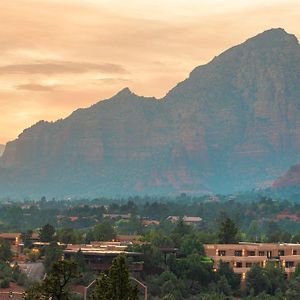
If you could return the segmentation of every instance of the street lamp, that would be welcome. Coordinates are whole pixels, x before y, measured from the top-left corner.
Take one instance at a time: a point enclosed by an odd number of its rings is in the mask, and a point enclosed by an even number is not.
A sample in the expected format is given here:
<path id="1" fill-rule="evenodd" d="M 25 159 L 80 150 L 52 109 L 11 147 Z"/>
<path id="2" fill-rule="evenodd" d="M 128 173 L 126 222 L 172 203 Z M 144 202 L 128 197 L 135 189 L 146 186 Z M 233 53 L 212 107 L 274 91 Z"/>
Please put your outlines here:
<path id="1" fill-rule="evenodd" d="M 144 287 L 144 300 L 145 300 L 149 299 L 147 298 L 148 294 L 148 287 L 143 283 L 137 279 L 133 277 L 131 277 L 129 278 L 139 284 L 143 289 Z"/>
<path id="2" fill-rule="evenodd" d="M 87 295 L 88 291 L 92 285 L 93 286 L 96 282 L 96 280 L 93 280 L 88 286 L 84 288 L 84 300 L 87 300 Z"/>

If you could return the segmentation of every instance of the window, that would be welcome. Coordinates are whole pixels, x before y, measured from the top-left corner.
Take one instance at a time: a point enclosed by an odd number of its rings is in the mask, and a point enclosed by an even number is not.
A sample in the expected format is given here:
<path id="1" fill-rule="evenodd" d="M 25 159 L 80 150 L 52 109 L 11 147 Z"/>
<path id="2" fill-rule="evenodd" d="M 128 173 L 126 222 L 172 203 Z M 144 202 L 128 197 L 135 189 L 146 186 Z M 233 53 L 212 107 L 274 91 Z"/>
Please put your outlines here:
<path id="1" fill-rule="evenodd" d="M 246 268 L 251 268 L 252 267 L 252 263 L 250 262 L 246 262 Z"/>
<path id="2" fill-rule="evenodd" d="M 242 250 L 236 250 L 235 252 L 235 256 L 242 256 Z"/>
<path id="3" fill-rule="evenodd" d="M 292 254 L 293 252 L 293 255 L 297 255 L 297 250 L 293 250 Z"/>
<path id="4" fill-rule="evenodd" d="M 265 251 L 259 251 L 259 256 L 265 256 Z"/>
<path id="5" fill-rule="evenodd" d="M 226 256 L 226 251 L 224 250 L 219 250 L 218 252 L 218 256 Z"/>
<path id="6" fill-rule="evenodd" d="M 272 258 L 272 251 L 267 251 L 267 256 L 268 258 Z"/>
<path id="7" fill-rule="evenodd" d="M 242 262 L 236 262 L 236 268 L 242 268 Z"/>
<path id="8" fill-rule="evenodd" d="M 278 256 L 284 256 L 285 255 L 285 251 L 283 250 L 279 250 L 278 252 Z"/>
<path id="9" fill-rule="evenodd" d="M 255 251 L 248 251 L 248 256 L 255 256 Z"/>
<path id="10" fill-rule="evenodd" d="M 294 262 L 292 261 L 286 261 L 285 263 L 285 267 L 288 268 L 294 267 Z"/>

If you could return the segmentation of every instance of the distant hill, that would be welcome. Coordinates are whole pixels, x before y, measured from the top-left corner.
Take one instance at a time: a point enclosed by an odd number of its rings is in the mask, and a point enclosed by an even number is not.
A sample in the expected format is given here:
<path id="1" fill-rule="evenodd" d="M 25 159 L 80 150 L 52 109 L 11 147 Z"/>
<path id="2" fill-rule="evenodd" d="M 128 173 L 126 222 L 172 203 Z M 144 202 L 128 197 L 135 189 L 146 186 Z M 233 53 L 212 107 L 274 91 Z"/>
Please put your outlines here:
<path id="1" fill-rule="evenodd" d="M 95 196 L 103 195 L 114 196 L 142 194 L 172 194 L 184 192 L 192 194 L 212 193 L 225 193 L 261 187 L 271 182 L 291 166 L 300 162 L 300 46 L 295 36 L 287 33 L 282 29 L 273 29 L 262 33 L 226 51 L 207 64 L 194 69 L 186 80 L 174 87 L 163 99 L 147 98 L 136 95 L 126 88 L 110 99 L 98 103 L 86 109 L 79 109 L 65 119 L 52 123 L 42 121 L 25 130 L 16 140 L 7 144 L 6 149 L 0 160 L 0 190 L 4 195 Z"/>
<path id="2" fill-rule="evenodd" d="M 5 145 L 1 145 L 0 143 L 0 157 L 1 157 L 4 151 L 5 147 Z"/>

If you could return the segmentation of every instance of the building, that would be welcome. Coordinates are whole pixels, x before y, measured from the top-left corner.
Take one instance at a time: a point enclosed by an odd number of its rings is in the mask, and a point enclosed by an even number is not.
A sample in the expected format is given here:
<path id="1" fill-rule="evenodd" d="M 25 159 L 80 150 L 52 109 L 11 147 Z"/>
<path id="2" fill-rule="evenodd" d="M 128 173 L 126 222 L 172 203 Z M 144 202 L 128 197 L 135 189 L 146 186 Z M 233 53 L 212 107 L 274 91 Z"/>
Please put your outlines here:
<path id="1" fill-rule="evenodd" d="M 140 235 L 117 235 L 115 239 L 116 242 L 121 242 L 119 243 L 129 246 L 127 245 L 137 244 L 141 244 L 142 242 L 141 243 L 142 236 Z"/>
<path id="2" fill-rule="evenodd" d="M 127 246 L 122 244 L 121 242 L 92 242 L 91 244 L 85 245 L 68 245 L 64 252 L 64 258 L 69 259 L 73 258 L 77 256 L 79 251 L 82 253 L 85 262 L 88 268 L 92 271 L 96 272 L 107 271 L 110 267 L 113 261 L 117 256 L 121 254 L 125 254 L 128 260 L 129 264 L 129 269 L 134 272 L 141 272 L 143 269 L 143 260 L 142 258 L 143 254 L 138 252 L 127 252 Z"/>
<path id="3" fill-rule="evenodd" d="M 160 221 L 156 220 L 148 219 L 144 219 L 143 218 L 142 223 L 145 227 L 151 226 L 155 226 L 160 225 Z"/>
<path id="4" fill-rule="evenodd" d="M 283 267 L 288 279 L 295 270 L 296 266 L 300 263 L 300 244 L 260 243 L 241 243 L 237 244 L 208 244 L 204 245 L 204 249 L 207 256 L 213 259 L 214 263 L 214 268 L 217 269 L 219 261 L 221 260 L 228 263 L 233 269 L 235 273 L 241 274 L 242 280 L 245 279 L 246 272 L 249 271 L 253 264 L 258 264 L 262 267 L 265 267 L 266 263 L 271 261 L 278 265 Z"/>
<path id="5" fill-rule="evenodd" d="M 182 219 L 185 224 L 190 225 L 198 225 L 202 222 L 202 218 L 197 216 L 193 217 L 194 216 L 183 216 Z M 170 216 L 166 219 L 173 223 L 177 223 L 181 218 L 180 216 Z"/>
<path id="6" fill-rule="evenodd" d="M 108 214 L 103 214 L 103 218 L 105 219 L 116 220 L 121 220 L 119 219 L 125 220 L 129 220 L 131 218 L 131 214 L 130 213 L 126 214 L 114 214 L 106 213 Z"/>

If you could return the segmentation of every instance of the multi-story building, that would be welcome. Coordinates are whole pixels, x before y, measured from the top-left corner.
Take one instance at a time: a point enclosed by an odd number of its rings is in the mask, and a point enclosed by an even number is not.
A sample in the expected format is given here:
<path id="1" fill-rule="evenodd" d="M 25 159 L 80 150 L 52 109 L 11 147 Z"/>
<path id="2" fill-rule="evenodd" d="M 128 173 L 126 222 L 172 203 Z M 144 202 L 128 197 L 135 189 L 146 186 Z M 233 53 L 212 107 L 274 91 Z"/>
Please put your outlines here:
<path id="1" fill-rule="evenodd" d="M 128 265 L 130 270 L 134 272 L 139 272 L 143 270 L 143 254 L 138 252 L 127 252 L 127 245 L 124 245 L 119 242 L 92 242 L 91 244 L 85 245 L 67 245 L 67 247 L 64 251 L 64 259 L 70 259 L 76 257 L 80 251 L 82 255 L 87 267 L 92 271 L 98 272 L 103 271 L 107 271 L 111 265 L 113 260 L 120 254 L 125 254 L 128 260 Z"/>
<path id="2" fill-rule="evenodd" d="M 300 262 L 300 244 L 260 243 L 241 243 L 235 244 L 208 244 L 204 245 L 205 252 L 207 256 L 212 258 L 214 262 L 214 268 L 217 269 L 219 261 L 227 262 L 233 269 L 235 273 L 241 274 L 242 279 L 245 279 L 246 272 L 249 271 L 253 264 L 258 264 L 263 268 L 270 261 L 283 268 L 288 278 L 294 272 L 296 267 Z"/>

